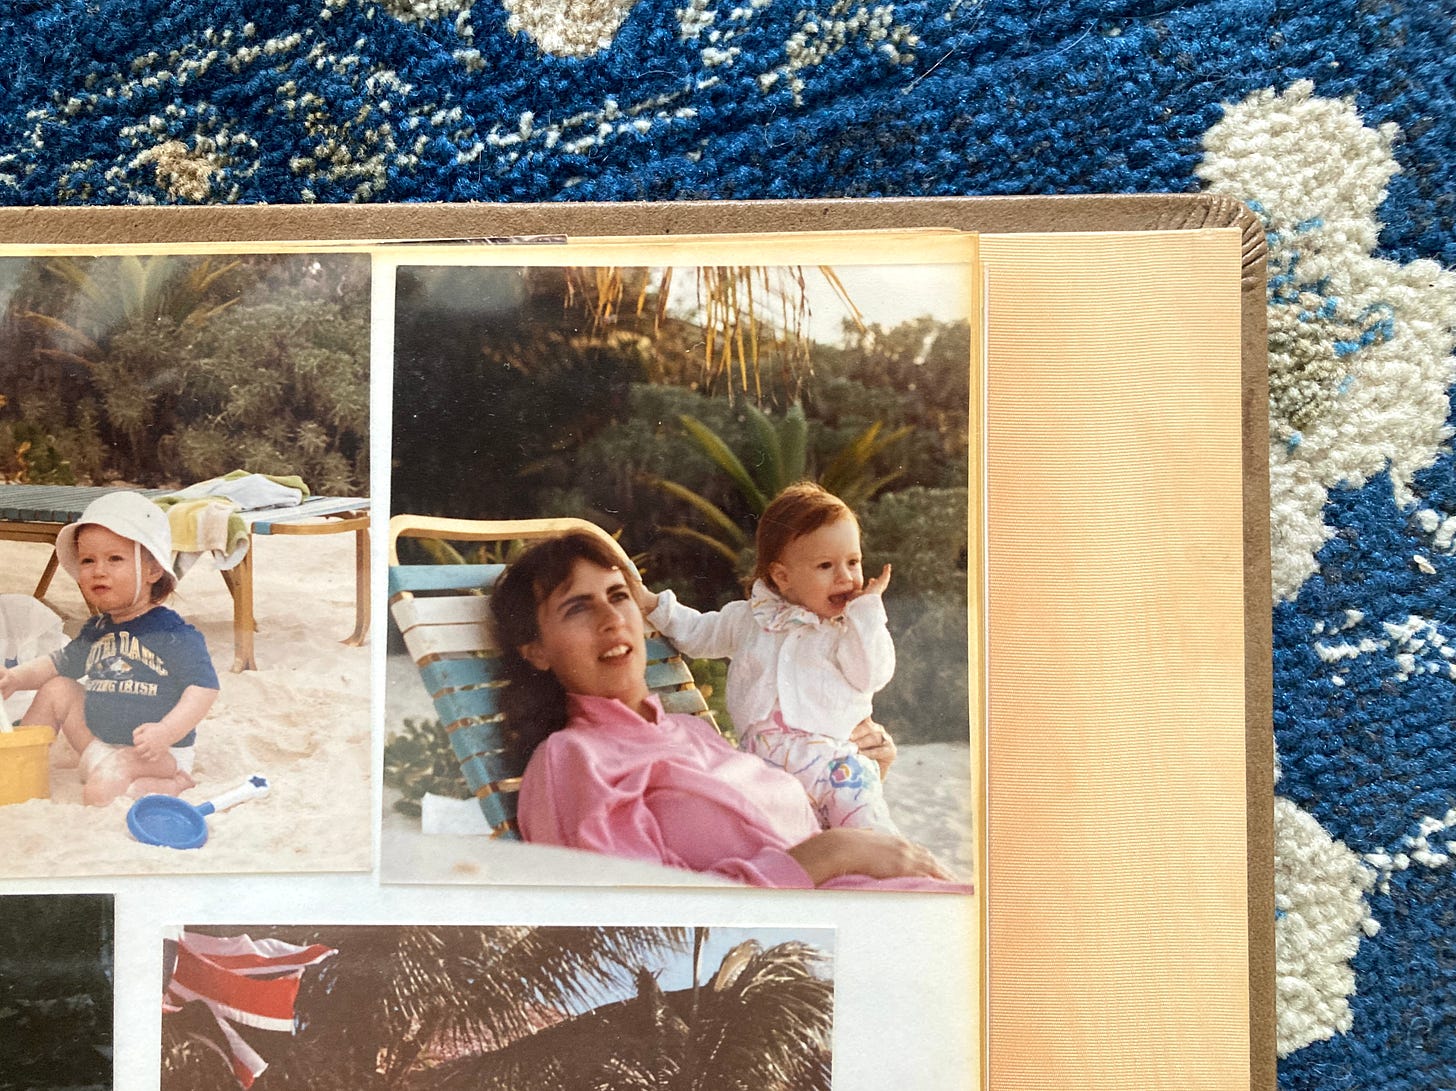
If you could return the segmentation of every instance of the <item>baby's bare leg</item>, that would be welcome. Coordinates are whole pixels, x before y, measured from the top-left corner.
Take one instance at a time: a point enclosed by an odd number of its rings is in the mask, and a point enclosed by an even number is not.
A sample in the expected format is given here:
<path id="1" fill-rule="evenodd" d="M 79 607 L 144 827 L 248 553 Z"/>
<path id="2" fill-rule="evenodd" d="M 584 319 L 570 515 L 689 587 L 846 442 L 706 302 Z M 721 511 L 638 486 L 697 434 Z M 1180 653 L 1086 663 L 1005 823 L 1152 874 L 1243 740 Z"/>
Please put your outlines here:
<path id="1" fill-rule="evenodd" d="M 134 747 L 121 747 L 108 755 L 89 773 L 82 796 L 87 805 L 105 805 L 122 796 L 134 798 L 147 794 L 177 795 L 196 784 L 193 778 L 179 769 L 173 756 L 169 753 L 150 761 L 141 758 Z"/>
<path id="2" fill-rule="evenodd" d="M 85 690 L 78 681 L 58 675 L 42 685 L 20 722 L 24 726 L 49 726 L 57 730 L 76 754 L 81 753 L 93 738 L 84 721 Z M 75 764 L 73 760 L 66 764 Z"/>
<path id="3" fill-rule="evenodd" d="M 189 788 L 194 787 L 197 782 L 187 773 L 179 769 L 169 776 L 148 776 L 140 777 L 133 781 L 127 792 L 128 796 L 137 797 L 148 794 L 178 795 Z"/>

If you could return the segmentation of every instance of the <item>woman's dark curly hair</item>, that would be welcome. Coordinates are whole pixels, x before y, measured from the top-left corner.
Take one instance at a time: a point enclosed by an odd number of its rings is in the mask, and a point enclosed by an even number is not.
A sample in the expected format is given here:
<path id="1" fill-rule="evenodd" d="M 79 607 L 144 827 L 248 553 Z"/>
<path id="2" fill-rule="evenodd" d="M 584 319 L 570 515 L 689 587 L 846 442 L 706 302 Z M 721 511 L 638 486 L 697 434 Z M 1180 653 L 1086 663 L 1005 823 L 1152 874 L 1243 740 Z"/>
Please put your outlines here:
<path id="1" fill-rule="evenodd" d="M 619 569 L 622 562 L 608 544 L 588 533 L 574 532 L 541 541 L 526 551 L 507 570 L 494 588 L 490 604 L 492 629 L 501 654 L 501 676 L 507 683 L 500 696 L 506 745 L 523 767 L 543 740 L 566 725 L 566 692 L 552 673 L 534 668 L 520 653 L 521 648 L 539 638 L 537 607 L 568 579 L 577 561 L 582 559 L 606 569 Z"/>

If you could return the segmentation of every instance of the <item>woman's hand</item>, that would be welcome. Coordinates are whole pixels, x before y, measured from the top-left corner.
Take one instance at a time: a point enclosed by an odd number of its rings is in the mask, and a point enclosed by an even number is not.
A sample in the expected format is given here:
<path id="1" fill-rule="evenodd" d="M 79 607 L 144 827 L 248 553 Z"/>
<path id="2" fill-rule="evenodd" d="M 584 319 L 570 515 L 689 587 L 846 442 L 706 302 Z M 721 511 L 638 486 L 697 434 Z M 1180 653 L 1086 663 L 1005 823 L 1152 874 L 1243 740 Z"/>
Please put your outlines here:
<path id="1" fill-rule="evenodd" d="M 950 880 L 950 876 L 927 849 L 890 834 L 867 829 L 835 828 L 817 834 L 787 850 L 807 873 L 816 887 L 836 877 L 851 874 L 883 879 L 911 876 Z"/>
<path id="2" fill-rule="evenodd" d="M 879 767 L 881 780 L 885 779 L 891 766 L 897 757 L 897 748 L 893 739 L 887 731 L 870 717 L 866 717 L 852 731 L 849 741 L 855 744 L 861 755 L 875 761 Z"/>

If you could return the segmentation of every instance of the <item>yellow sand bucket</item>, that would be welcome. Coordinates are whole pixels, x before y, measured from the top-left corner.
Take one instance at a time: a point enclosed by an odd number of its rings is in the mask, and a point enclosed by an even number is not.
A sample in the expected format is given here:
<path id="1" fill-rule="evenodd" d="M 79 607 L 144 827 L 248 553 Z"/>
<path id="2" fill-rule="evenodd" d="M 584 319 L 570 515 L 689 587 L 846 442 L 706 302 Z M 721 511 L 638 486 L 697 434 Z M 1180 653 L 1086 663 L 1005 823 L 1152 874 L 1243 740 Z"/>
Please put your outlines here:
<path id="1" fill-rule="evenodd" d="M 49 726 L 22 726 L 7 732 L 0 729 L 0 806 L 19 803 L 33 798 L 49 798 L 49 748 L 55 737 L 55 731 Z"/>

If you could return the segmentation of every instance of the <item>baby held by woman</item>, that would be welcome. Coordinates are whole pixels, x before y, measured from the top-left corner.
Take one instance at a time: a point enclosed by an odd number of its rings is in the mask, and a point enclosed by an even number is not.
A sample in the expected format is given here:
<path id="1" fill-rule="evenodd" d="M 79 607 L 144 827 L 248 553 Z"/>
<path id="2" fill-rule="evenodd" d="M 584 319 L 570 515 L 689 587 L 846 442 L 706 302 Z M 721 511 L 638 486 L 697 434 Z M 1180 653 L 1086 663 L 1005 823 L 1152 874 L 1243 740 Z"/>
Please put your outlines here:
<path id="1" fill-rule="evenodd" d="M 637 601 L 649 620 L 687 656 L 731 659 L 727 681 L 727 705 L 744 749 L 793 774 L 808 792 L 822 827 L 863 827 L 899 834 L 885 803 L 878 764 L 862 755 L 851 734 L 871 717 L 872 696 L 891 680 L 896 660 L 881 596 L 890 582 L 890 565 L 869 582 L 864 578 L 858 521 L 845 503 L 816 484 L 805 482 L 790 486 L 773 499 L 760 518 L 756 538 L 756 560 L 750 597 L 705 614 L 680 604 L 670 590 L 655 594 L 636 584 Z"/>

